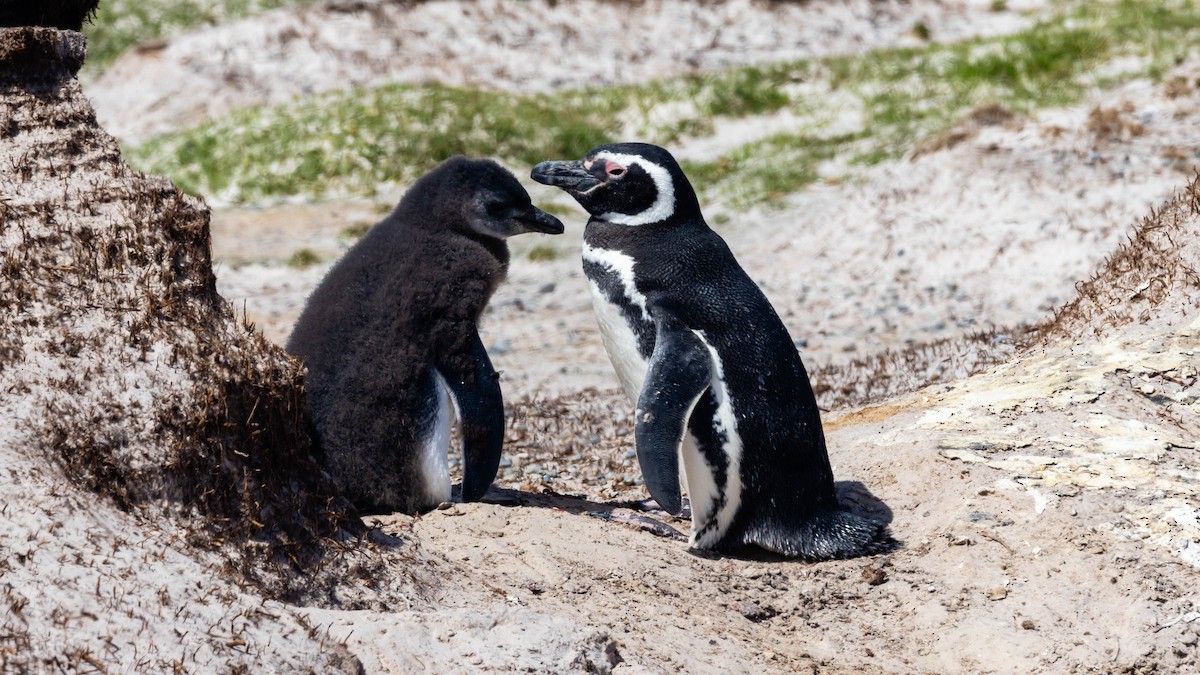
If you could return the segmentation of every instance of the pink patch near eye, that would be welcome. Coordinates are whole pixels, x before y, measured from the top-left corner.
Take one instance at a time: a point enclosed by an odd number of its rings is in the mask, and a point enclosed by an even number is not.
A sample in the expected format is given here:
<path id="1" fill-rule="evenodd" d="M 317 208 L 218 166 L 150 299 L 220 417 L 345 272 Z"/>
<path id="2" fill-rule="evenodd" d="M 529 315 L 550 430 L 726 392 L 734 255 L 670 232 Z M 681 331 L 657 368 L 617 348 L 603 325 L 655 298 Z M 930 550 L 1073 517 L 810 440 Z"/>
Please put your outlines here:
<path id="1" fill-rule="evenodd" d="M 583 168 L 590 171 L 594 163 L 594 161 L 592 160 L 588 160 L 583 163 Z"/>
<path id="2" fill-rule="evenodd" d="M 626 172 L 626 168 L 614 162 L 606 160 L 605 165 L 605 173 L 611 177 L 618 177 L 622 175 Z"/>

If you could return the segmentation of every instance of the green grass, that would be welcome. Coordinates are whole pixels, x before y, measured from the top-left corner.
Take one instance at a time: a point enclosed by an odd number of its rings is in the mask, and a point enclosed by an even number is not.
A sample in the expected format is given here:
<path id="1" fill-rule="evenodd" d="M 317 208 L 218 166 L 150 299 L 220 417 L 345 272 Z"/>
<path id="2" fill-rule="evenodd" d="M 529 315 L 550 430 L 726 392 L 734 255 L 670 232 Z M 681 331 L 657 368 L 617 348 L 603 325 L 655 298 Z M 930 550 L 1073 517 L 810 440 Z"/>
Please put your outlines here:
<path id="1" fill-rule="evenodd" d="M 579 216 L 584 211 L 573 201 L 554 201 L 545 199 L 548 196 L 553 196 L 553 194 L 548 195 L 544 193 L 534 200 L 537 207 L 555 216 L 562 218 Z"/>
<path id="2" fill-rule="evenodd" d="M 559 252 L 554 246 L 546 244 L 538 244 L 529 250 L 527 256 L 529 260 L 537 262 L 547 262 L 556 260 L 559 256 Z"/>
<path id="3" fill-rule="evenodd" d="M 292 105 L 244 110 L 200 127 L 154 140 L 128 153 L 139 168 L 171 176 L 183 188 L 228 202 L 261 202 L 296 195 L 314 197 L 392 193 L 452 154 L 497 157 L 519 173 L 543 159 L 577 158 L 594 145 L 618 140 L 645 139 L 670 147 L 683 137 L 712 135 L 716 121 L 786 112 L 796 120 L 786 131 L 730 149 L 721 156 L 684 166 L 706 201 L 717 199 L 736 205 L 770 204 L 822 177 L 838 179 L 860 168 L 901 156 L 920 138 L 940 133 L 978 106 L 996 102 L 1018 113 L 1077 103 L 1099 89 L 1136 76 L 1159 77 L 1182 58 L 1200 56 L 1200 11 L 1194 2 L 1121 2 L 1072 3 L 1064 13 L 1009 36 L 731 70 L 715 74 L 667 79 L 641 85 L 526 95 L 485 92 L 434 85 L 399 85 L 314 96 Z"/>
<path id="4" fill-rule="evenodd" d="M 320 255 L 310 249 L 305 248 L 296 251 L 287 261 L 287 265 L 296 269 L 304 269 L 321 263 L 322 259 Z"/>
<path id="5" fill-rule="evenodd" d="M 358 222 L 341 229 L 338 234 L 339 239 L 347 241 L 355 241 L 362 238 L 369 231 L 373 224 L 368 222 Z"/>
<path id="6" fill-rule="evenodd" d="M 108 66 L 125 50 L 131 46 L 156 39 L 175 35 L 204 26 L 225 23 L 280 7 L 306 3 L 313 0 L 103 0 L 91 25 L 85 24 L 83 31 L 88 41 L 87 71 L 97 72 Z"/>
<path id="7" fill-rule="evenodd" d="M 1121 2 L 1083 4 L 1066 16 L 1047 20 L 1017 34 L 950 45 L 881 50 L 862 56 L 828 58 L 817 63 L 813 78 L 828 85 L 828 96 L 850 101 L 848 109 L 862 117 L 855 131 L 830 134 L 835 123 L 815 118 L 811 128 L 752 142 L 710 162 L 688 165 L 689 175 L 708 180 L 707 198 L 721 197 L 739 205 L 767 203 L 818 178 L 817 167 L 824 161 L 840 157 L 842 166 L 869 165 L 903 156 L 919 138 L 940 133 L 980 105 L 997 102 L 1019 113 L 1078 103 L 1095 90 L 1110 87 L 1122 80 L 1140 76 L 1158 77 L 1183 58 L 1200 56 L 1200 10 L 1191 2 L 1147 3 Z M 1106 65 L 1133 55 L 1143 64 L 1130 70 L 1102 73 Z"/>

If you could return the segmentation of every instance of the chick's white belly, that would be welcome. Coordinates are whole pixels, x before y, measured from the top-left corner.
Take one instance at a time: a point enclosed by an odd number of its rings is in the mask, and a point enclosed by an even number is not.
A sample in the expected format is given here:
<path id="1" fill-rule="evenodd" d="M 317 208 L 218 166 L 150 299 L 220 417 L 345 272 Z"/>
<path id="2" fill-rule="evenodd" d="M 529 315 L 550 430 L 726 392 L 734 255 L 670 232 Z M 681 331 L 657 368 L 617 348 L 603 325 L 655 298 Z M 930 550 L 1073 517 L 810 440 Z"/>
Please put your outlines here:
<path id="1" fill-rule="evenodd" d="M 420 447 L 420 460 L 419 464 L 423 480 L 426 503 L 434 505 L 451 499 L 451 481 L 449 469 L 448 457 L 451 429 L 456 419 L 456 403 L 449 393 L 449 387 L 441 374 L 433 369 L 436 407 L 430 413 L 431 419 L 427 426 L 427 434 Z"/>
<path id="2" fill-rule="evenodd" d="M 610 302 L 593 280 L 590 284 L 592 295 L 592 302 L 602 340 L 620 382 L 631 402 L 637 403 L 648 369 L 648 362 L 639 352 L 637 339 L 618 306 Z"/>

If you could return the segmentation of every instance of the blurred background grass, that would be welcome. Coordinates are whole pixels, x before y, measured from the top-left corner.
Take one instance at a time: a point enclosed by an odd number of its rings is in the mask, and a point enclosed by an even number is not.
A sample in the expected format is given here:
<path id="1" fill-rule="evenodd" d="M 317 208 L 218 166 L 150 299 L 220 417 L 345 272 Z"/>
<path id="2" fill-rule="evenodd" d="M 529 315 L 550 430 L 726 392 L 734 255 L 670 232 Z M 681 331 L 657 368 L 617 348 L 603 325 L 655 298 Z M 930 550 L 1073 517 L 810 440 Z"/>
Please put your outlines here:
<path id="1" fill-rule="evenodd" d="M 239 110 L 224 117 L 125 149 L 136 168 L 169 176 L 184 189 L 222 203 L 245 205 L 391 193 L 453 154 L 494 157 L 520 168 L 547 158 L 577 157 L 595 144 L 636 138 L 671 146 L 682 140 L 713 136 L 722 124 L 787 115 L 786 130 L 722 148 L 716 156 L 685 157 L 685 169 L 702 190 L 701 199 L 742 207 L 772 204 L 818 179 L 845 180 L 864 167 L 904 155 L 923 139 L 935 138 L 982 107 L 992 106 L 1019 115 L 1080 102 L 1093 93 L 1139 76 L 1157 79 L 1200 45 L 1200 10 L 1193 1 L 1060 2 L 1053 13 L 1020 32 L 998 37 L 732 69 L 631 85 L 524 95 L 445 86 L 397 84 L 311 95 L 292 103 Z M 131 46 L 201 26 L 222 23 L 303 0 L 189 0 L 183 2 L 118 0 L 105 3 L 89 32 L 90 68 L 101 69 Z"/>

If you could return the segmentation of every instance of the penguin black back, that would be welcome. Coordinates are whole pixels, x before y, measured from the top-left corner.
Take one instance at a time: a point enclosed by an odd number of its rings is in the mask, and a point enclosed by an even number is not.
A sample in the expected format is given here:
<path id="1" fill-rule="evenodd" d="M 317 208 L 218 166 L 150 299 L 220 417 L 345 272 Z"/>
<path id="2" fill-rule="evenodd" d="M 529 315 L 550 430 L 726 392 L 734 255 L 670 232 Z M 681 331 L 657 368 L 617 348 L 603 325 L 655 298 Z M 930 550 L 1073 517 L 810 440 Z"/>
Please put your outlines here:
<path id="1" fill-rule="evenodd" d="M 681 510 L 680 467 L 691 499 L 693 546 L 728 551 L 748 544 L 807 559 L 851 557 L 883 549 L 891 542 L 883 526 L 846 511 L 837 502 L 818 410 L 806 373 L 787 330 L 759 288 L 740 267 L 724 241 L 704 221 L 693 189 L 669 151 L 651 145 L 627 143 L 595 147 L 580 161 L 545 161 L 533 169 L 533 179 L 565 190 L 591 214 L 584 236 L 583 262 L 605 345 L 628 395 L 637 405 L 635 436 L 639 461 L 650 493 L 669 512 Z"/>
<path id="2" fill-rule="evenodd" d="M 451 495 L 446 457 L 449 429 L 449 391 L 461 415 L 464 444 L 464 499 L 478 499 L 494 477 L 503 433 L 503 407 L 498 381 L 478 335 L 477 324 L 489 298 L 504 277 L 509 259 L 505 237 L 525 232 L 561 233 L 561 222 L 531 205 L 528 195 L 512 175 L 494 162 L 456 157 L 446 161 L 414 183 L 391 214 L 373 228 L 343 256 L 312 293 L 286 345 L 307 366 L 308 411 L 317 430 L 318 445 L 328 470 L 361 509 L 414 512 L 430 508 Z"/>

